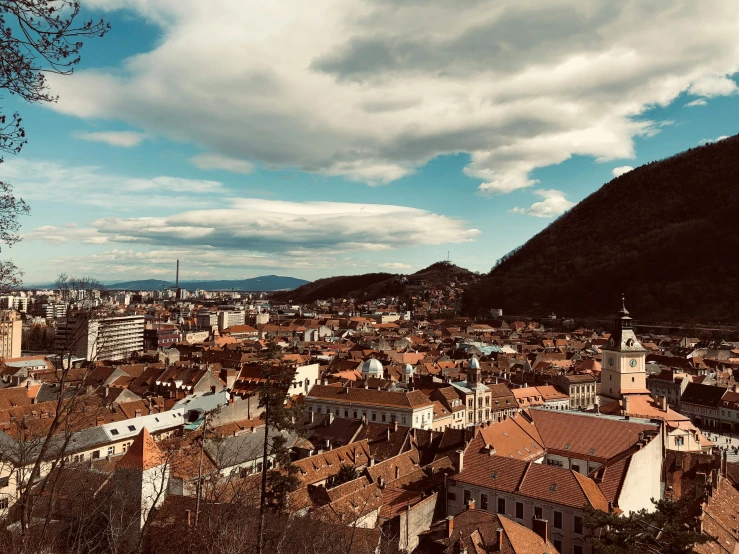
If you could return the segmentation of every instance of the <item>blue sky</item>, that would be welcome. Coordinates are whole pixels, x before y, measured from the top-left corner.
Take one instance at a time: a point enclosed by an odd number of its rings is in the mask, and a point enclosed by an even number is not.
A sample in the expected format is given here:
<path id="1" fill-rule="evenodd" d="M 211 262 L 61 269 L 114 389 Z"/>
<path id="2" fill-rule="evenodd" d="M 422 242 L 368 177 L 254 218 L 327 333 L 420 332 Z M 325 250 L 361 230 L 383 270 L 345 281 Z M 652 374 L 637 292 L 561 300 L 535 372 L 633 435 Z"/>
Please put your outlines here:
<path id="1" fill-rule="evenodd" d="M 24 241 L 2 253 L 24 269 L 26 283 L 50 281 L 60 272 L 91 275 L 105 281 L 173 277 L 175 259 L 180 258 L 185 278 L 241 278 L 274 273 L 312 279 L 331 275 L 384 271 L 409 273 L 446 257 L 472 270 L 487 271 L 495 260 L 543 229 L 552 219 L 612 179 L 617 168 L 634 167 L 739 131 L 737 5 L 681 2 L 671 9 L 629 4 L 566 1 L 519 7 L 516 2 L 474 1 L 463 11 L 437 0 L 423 5 L 392 0 L 357 0 L 272 3 L 224 0 L 218 13 L 195 0 L 90 0 L 87 14 L 108 18 L 113 29 L 104 39 L 87 42 L 75 76 L 49 79 L 58 104 L 29 106 L 4 97 L 3 111 L 21 111 L 30 141 L 19 156 L 7 156 L 0 172 L 32 206 L 32 214 L 23 220 Z"/>

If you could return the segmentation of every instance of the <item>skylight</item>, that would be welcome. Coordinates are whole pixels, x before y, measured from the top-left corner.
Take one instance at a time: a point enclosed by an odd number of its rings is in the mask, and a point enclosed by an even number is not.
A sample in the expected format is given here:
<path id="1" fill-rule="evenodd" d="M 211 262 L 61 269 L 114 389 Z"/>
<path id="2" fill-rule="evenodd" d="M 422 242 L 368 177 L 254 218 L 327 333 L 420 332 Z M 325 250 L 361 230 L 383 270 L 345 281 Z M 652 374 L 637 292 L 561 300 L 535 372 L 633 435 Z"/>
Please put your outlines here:
<path id="1" fill-rule="evenodd" d="M 111 434 L 114 435 L 118 435 L 119 433 L 120 432 L 116 429 L 111 429 Z"/>
<path id="2" fill-rule="evenodd" d="M 557 490 L 557 486 L 556 483 L 553 483 L 550 488 L 551 491 L 555 491 Z"/>

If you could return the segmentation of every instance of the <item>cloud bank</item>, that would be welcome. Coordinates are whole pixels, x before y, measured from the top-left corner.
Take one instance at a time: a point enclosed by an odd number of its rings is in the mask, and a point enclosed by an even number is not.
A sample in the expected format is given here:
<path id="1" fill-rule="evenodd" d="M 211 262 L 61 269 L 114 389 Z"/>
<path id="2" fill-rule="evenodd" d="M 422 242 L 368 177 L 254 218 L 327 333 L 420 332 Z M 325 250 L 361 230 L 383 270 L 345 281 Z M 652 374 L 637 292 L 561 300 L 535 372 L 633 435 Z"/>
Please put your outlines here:
<path id="1" fill-rule="evenodd" d="M 465 152 L 471 156 L 465 173 L 478 181 L 482 193 L 503 193 L 536 185 L 531 171 L 583 154 L 602 161 L 634 157 L 634 137 L 656 132 L 658 125 L 641 117 L 649 107 L 667 105 L 683 92 L 699 99 L 737 93 L 737 84 L 731 77 L 739 68 L 739 4 L 732 2 L 629 2 L 562 0 L 552 1 L 476 0 L 469 2 L 401 2 L 397 0 L 287 0 L 279 3 L 250 0 L 221 0 L 216 7 L 201 0 L 90 0 L 90 6 L 109 10 L 126 9 L 160 27 L 162 35 L 154 50 L 130 57 L 121 67 L 81 71 L 63 79 L 50 78 L 52 90 L 61 100 L 51 108 L 80 117 L 118 119 L 149 133 L 203 147 L 201 166 L 245 173 L 253 162 L 269 168 L 293 168 L 378 185 L 399 179 L 440 154 Z"/>

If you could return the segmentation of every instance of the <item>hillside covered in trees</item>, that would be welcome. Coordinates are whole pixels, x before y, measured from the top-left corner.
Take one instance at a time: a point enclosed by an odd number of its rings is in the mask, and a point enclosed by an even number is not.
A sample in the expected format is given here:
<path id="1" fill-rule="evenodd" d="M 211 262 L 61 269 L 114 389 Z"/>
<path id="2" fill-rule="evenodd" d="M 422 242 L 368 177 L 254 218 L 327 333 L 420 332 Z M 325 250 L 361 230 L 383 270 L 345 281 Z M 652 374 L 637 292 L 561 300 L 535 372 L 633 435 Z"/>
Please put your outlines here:
<path id="1" fill-rule="evenodd" d="M 302 303 L 306 303 L 333 298 L 353 298 L 360 302 L 374 300 L 378 298 L 397 296 L 407 296 L 425 287 L 442 287 L 451 281 L 458 282 L 471 282 L 479 277 L 472 272 L 448 262 L 439 262 L 410 275 L 401 275 L 385 273 L 373 273 L 351 276 L 340 276 L 320 279 L 302 286 L 292 291 L 287 291 L 275 294 L 274 298 Z"/>
<path id="2" fill-rule="evenodd" d="M 519 248 L 500 260 L 494 268 L 464 295 L 464 308 L 468 314 L 486 314 L 490 308 L 503 308 L 504 314 L 541 315 L 553 312 L 562 316 L 605 316 L 613 313 L 619 305 L 619 294 L 626 293 L 628 308 L 642 321 L 678 322 L 739 323 L 739 135 L 715 143 L 689 150 L 670 158 L 642 166 L 614 179 L 585 199 Z"/>

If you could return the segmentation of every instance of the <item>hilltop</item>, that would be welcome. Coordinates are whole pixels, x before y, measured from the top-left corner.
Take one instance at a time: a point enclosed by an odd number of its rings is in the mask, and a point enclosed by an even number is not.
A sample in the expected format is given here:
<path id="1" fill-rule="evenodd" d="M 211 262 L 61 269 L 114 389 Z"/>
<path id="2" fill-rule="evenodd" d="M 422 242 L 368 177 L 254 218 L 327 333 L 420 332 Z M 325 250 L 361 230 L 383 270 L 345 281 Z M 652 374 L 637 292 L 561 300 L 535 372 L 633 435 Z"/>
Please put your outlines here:
<path id="1" fill-rule="evenodd" d="M 483 278 L 464 295 L 464 308 L 468 314 L 485 314 L 491 308 L 503 308 L 504 314 L 541 315 L 552 312 L 564 316 L 606 316 L 615 312 L 621 292 L 627 293 L 627 308 L 641 321 L 671 321 L 725 323 L 739 323 L 739 135 L 639 167 L 607 183 L 516 250 L 507 255 Z"/>
<path id="2" fill-rule="evenodd" d="M 384 273 L 372 273 L 350 276 L 339 276 L 320 279 L 298 288 L 292 291 L 275 295 L 276 299 L 287 300 L 300 303 L 308 303 L 331 298 L 353 298 L 361 302 L 392 296 L 406 296 L 425 287 L 440 287 L 452 281 L 469 281 L 479 278 L 475 273 L 447 262 L 439 262 L 410 275 L 403 275 Z"/>

